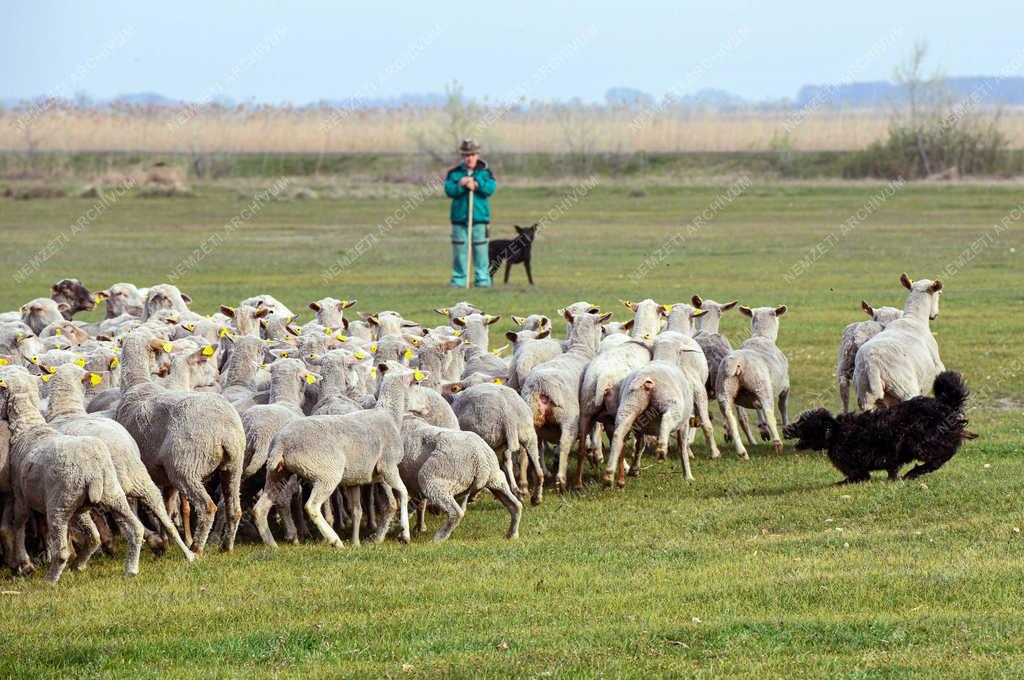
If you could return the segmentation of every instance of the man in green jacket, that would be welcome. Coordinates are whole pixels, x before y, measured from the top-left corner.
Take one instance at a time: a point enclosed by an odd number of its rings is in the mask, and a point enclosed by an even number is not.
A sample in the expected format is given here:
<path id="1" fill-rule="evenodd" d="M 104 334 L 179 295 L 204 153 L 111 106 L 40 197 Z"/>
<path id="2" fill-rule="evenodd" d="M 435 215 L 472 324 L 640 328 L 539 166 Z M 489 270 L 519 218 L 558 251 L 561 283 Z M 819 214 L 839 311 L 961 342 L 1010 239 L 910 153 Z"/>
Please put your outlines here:
<path id="1" fill-rule="evenodd" d="M 490 287 L 488 242 L 490 215 L 488 199 L 496 189 L 496 182 L 492 172 L 480 157 L 480 147 L 471 139 L 465 139 L 458 149 L 464 161 L 448 171 L 445 182 L 445 192 L 452 200 L 450 213 L 452 252 L 452 265 L 451 286 L 465 287 L 467 275 L 467 238 L 472 237 L 474 281 L 475 287 Z M 473 234 L 468 236 L 469 193 L 473 193 Z"/>

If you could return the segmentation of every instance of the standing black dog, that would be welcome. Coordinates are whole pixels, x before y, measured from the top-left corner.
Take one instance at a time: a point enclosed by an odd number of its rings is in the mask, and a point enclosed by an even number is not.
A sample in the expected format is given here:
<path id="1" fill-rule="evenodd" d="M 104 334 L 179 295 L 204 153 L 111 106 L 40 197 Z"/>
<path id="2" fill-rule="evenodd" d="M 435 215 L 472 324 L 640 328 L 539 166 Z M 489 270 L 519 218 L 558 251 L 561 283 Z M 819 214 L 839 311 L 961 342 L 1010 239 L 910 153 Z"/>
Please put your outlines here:
<path id="1" fill-rule="evenodd" d="M 520 263 L 524 264 L 530 285 L 534 285 L 531 268 L 531 251 L 538 224 L 536 223 L 526 229 L 515 224 L 515 228 L 518 234 L 514 240 L 503 239 L 491 240 L 489 246 L 489 273 L 493 277 L 496 271 L 500 268 L 502 261 L 506 261 L 504 284 L 508 284 L 511 265 Z"/>
<path id="2" fill-rule="evenodd" d="M 956 453 L 965 439 L 974 439 L 976 435 L 966 430 L 967 420 L 964 413 L 968 392 L 960 373 L 945 371 L 936 377 L 933 385 L 934 397 L 919 396 L 883 409 L 833 416 L 824 408 L 806 412 L 796 421 L 784 427 L 784 437 L 798 439 L 796 450 L 824 450 L 835 467 L 846 476 L 842 483 L 868 481 L 872 470 L 887 470 L 890 479 L 896 479 L 900 468 L 907 463 L 917 460 L 922 462 L 907 473 L 903 479 L 911 479 L 938 469 Z"/>

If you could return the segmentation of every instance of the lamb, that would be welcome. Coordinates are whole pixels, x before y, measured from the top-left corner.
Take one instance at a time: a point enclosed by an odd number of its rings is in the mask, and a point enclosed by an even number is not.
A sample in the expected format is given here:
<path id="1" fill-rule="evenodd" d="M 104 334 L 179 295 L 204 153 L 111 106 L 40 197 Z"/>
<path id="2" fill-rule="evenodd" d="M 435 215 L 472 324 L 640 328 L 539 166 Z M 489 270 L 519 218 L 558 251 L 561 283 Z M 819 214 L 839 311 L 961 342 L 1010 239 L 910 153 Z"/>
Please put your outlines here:
<path id="1" fill-rule="evenodd" d="M 662 458 L 667 454 L 670 434 L 676 433 L 680 457 L 686 480 L 692 480 L 687 442 L 690 417 L 694 410 L 694 394 L 704 392 L 702 379 L 697 384 L 680 369 L 681 354 L 699 352 L 699 347 L 691 338 L 679 333 L 670 331 L 660 334 L 655 341 L 651 362 L 641 366 L 630 373 L 622 383 L 615 418 L 614 432 L 604 478 L 605 485 L 610 487 L 617 467 L 618 473 L 617 487 L 621 488 L 625 485 L 624 460 L 621 454 L 625 438 L 632 430 L 638 439 L 646 435 L 657 435 L 657 450 Z M 638 443 L 630 469 L 630 475 L 639 475 L 639 459 L 643 447 Z"/>
<path id="2" fill-rule="evenodd" d="M 432 334 L 423 338 L 420 342 L 419 348 L 411 362 L 412 366 L 420 369 L 431 376 L 431 383 L 426 386 L 436 389 L 442 380 L 449 381 L 456 381 L 462 376 L 465 363 L 464 357 L 460 349 L 462 342 L 461 337 L 451 336 L 442 337 Z"/>
<path id="3" fill-rule="evenodd" d="M 420 498 L 418 528 L 422 528 L 424 512 L 428 503 L 440 508 L 447 516 L 447 520 L 433 537 L 434 542 L 444 542 L 461 521 L 465 513 L 463 506 L 456 500 L 456 496 L 462 496 L 464 500 L 483 489 L 489 490 L 509 511 L 512 520 L 506 535 L 508 539 L 517 539 L 522 510 L 522 504 L 513 492 L 499 466 L 495 454 L 478 434 L 431 426 L 415 416 L 406 416 L 402 428 L 404 455 L 399 467 L 403 479 L 412 496 Z"/>
<path id="4" fill-rule="evenodd" d="M 67 306 L 62 311 L 64 318 L 69 320 L 77 313 L 81 311 L 90 311 L 94 310 L 98 301 L 97 296 L 93 294 L 77 279 L 66 279 L 59 281 L 51 286 L 51 298 L 60 305 L 62 303 Z"/>
<path id="5" fill-rule="evenodd" d="M 138 289 L 135 285 L 128 283 L 117 283 L 105 290 L 97 292 L 97 298 L 105 302 L 105 319 L 110 320 L 126 315 L 140 318 L 144 315 L 146 298 L 148 294 L 148 289 Z"/>
<path id="6" fill-rule="evenodd" d="M 190 313 L 187 305 L 192 302 L 191 298 L 183 293 L 175 286 L 168 284 L 158 284 L 149 288 L 145 301 L 142 318 L 147 321 L 159 311 L 164 309 L 171 310 L 183 315 Z"/>
<path id="7" fill-rule="evenodd" d="M 65 320 L 63 314 L 68 308 L 67 304 L 56 302 L 48 298 L 37 298 L 21 306 L 21 322 L 29 327 L 34 334 L 38 335 L 47 325 Z"/>
<path id="8" fill-rule="evenodd" d="M 902 318 L 892 321 L 879 333 L 870 339 L 856 352 L 854 372 L 854 388 L 859 410 L 871 410 L 880 405 L 889 405 L 925 394 L 937 375 L 945 370 L 935 339 L 929 328 L 929 322 L 938 316 L 942 282 L 924 279 L 913 282 L 905 272 L 899 280 L 909 291 Z"/>
<path id="9" fill-rule="evenodd" d="M 891 307 L 882 307 L 874 308 L 862 299 L 861 304 L 863 309 L 871 319 L 849 324 L 844 330 L 839 346 L 837 366 L 837 386 L 844 413 L 849 413 L 849 389 L 853 379 L 856 354 L 863 344 L 883 330 L 886 324 L 902 316 L 902 310 Z"/>
<path id="10" fill-rule="evenodd" d="M 550 331 L 552 327 L 551 319 L 547 315 L 532 314 L 526 317 L 519 317 L 514 315 L 511 317 L 513 321 L 517 326 L 519 330 L 526 331 L 536 331 L 538 332 L 546 330 Z"/>
<path id="11" fill-rule="evenodd" d="M 618 387 L 630 372 L 649 361 L 651 356 L 647 343 L 658 333 L 661 319 L 669 310 L 650 299 L 646 299 L 638 303 L 623 301 L 624 305 L 634 313 L 629 340 L 602 348 L 585 369 L 580 390 L 579 451 L 581 455 L 589 449 L 594 459 L 600 459 L 602 426 L 612 426 L 619 401 Z M 588 436 L 591 440 L 591 446 L 587 446 Z"/>
<path id="12" fill-rule="evenodd" d="M 222 550 L 232 551 L 241 513 L 239 491 L 245 447 L 245 435 L 238 413 L 221 394 L 206 392 L 188 392 L 167 390 L 153 382 L 150 375 L 150 366 L 158 353 L 172 349 L 168 343 L 136 330 L 124 340 L 121 369 L 123 397 L 114 418 L 129 431 L 139 446 L 143 462 L 154 481 L 165 493 L 174 488 L 185 497 L 196 516 L 196 528 L 191 549 L 199 555 L 204 551 L 217 507 L 203 484 L 215 473 L 219 473 L 221 489 L 226 505 L 228 529 L 222 536 Z"/>
<path id="13" fill-rule="evenodd" d="M 259 367 L 263 362 L 266 350 L 266 344 L 258 337 L 242 336 L 233 339 L 228 335 L 226 339 L 231 343 L 231 352 L 227 359 L 221 378 L 222 394 L 241 414 L 248 408 L 255 404 L 254 397 L 256 390 L 254 385 Z"/>
<path id="14" fill-rule="evenodd" d="M 378 368 L 383 377 L 376 408 L 345 415 L 313 416 L 288 423 L 274 437 L 268 458 L 266 482 L 263 493 L 253 510 L 254 519 L 264 543 L 271 548 L 277 546 L 266 522 L 270 507 L 283 505 L 291 495 L 289 482 L 293 475 L 313 485 L 304 507 L 307 514 L 331 546 L 342 547 L 341 539 L 324 518 L 321 508 L 339 486 L 345 488 L 352 506 L 353 544 L 359 545 L 359 531 L 362 512 L 360 486 L 382 481 L 389 504 L 374 536 L 374 542 L 383 541 L 396 510 L 400 512 L 401 542 L 409 543 L 408 507 L 409 495 L 397 468 L 403 457 L 402 437 L 399 429 L 402 417 L 406 410 L 413 373 L 401 369 L 391 370 L 383 363 Z M 398 494 L 397 509 L 392 490 Z"/>
<path id="15" fill-rule="evenodd" d="M 736 404 L 759 411 L 768 428 L 775 453 L 781 453 L 783 445 L 777 428 L 773 404 L 777 400 L 784 427 L 788 422 L 788 403 L 790 388 L 787 359 L 776 345 L 780 317 L 786 313 L 787 307 L 783 305 L 778 307 L 739 308 L 741 313 L 752 319 L 752 336 L 744 341 L 739 349 L 731 352 L 722 359 L 717 376 L 716 391 L 720 407 L 739 457 L 745 460 L 749 457 L 740 438 L 735 412 Z"/>
<path id="16" fill-rule="evenodd" d="M 72 363 L 61 365 L 56 369 L 50 382 L 50 398 L 47 406 L 46 419 L 50 426 L 62 434 L 76 436 L 91 436 L 101 439 L 108 449 L 120 484 L 127 498 L 139 500 L 158 521 L 164 530 L 182 551 L 188 561 L 194 560 L 194 555 L 183 542 L 167 513 L 159 490 L 150 477 L 142 461 L 138 446 L 126 429 L 114 420 L 99 416 L 86 414 L 84 406 L 85 390 L 84 385 L 98 381 L 99 377 L 96 373 L 89 372 Z"/>
<path id="17" fill-rule="evenodd" d="M 345 327 L 344 310 L 353 307 L 359 300 L 339 300 L 330 297 L 326 297 L 316 301 L 309 303 L 308 307 L 316 313 L 317 322 L 326 327 L 336 329 Z"/>
<path id="18" fill-rule="evenodd" d="M 266 307 L 257 308 L 257 307 L 245 304 L 241 304 L 236 309 L 222 304 L 219 308 L 221 312 L 234 321 L 234 326 L 239 336 L 260 337 L 261 331 L 260 320 L 266 317 L 270 313 L 270 309 Z"/>
<path id="19" fill-rule="evenodd" d="M 585 368 L 596 355 L 600 336 L 600 326 L 611 317 L 611 312 L 599 315 L 586 312 L 574 314 L 567 309 L 563 314 L 570 324 L 573 340 L 567 352 L 535 367 L 526 378 L 521 391 L 522 396 L 530 408 L 535 429 L 540 439 L 558 442 L 558 466 L 555 485 L 558 490 L 563 493 L 566 488 L 566 475 L 569 452 L 579 434 L 580 406 L 579 399 L 581 382 Z M 582 453 L 577 466 L 577 488 L 582 487 Z"/>
<path id="20" fill-rule="evenodd" d="M 51 560 L 45 579 L 52 584 L 57 583 L 70 557 L 68 534 L 69 524 L 73 524 L 89 541 L 78 554 L 71 568 L 81 570 L 100 544 L 99 532 L 87 511 L 96 508 L 112 513 L 121 527 L 128 545 L 125 573 L 130 576 L 137 575 L 144 528 L 132 511 L 121 487 L 107 447 L 102 440 L 91 436 L 78 437 L 61 434 L 46 423 L 41 414 L 36 379 L 21 367 L 0 368 L 0 391 L 2 395 L 2 408 L 11 428 L 10 474 L 13 493 L 14 558 L 21 573 L 31 572 L 33 568 L 25 547 L 25 527 L 31 509 L 45 514 L 48 528 L 47 545 Z"/>
<path id="21" fill-rule="evenodd" d="M 508 368 L 508 384 L 512 389 L 519 390 L 528 374 L 537 366 L 562 354 L 564 349 L 560 341 L 550 338 L 550 330 L 521 330 L 517 332 L 508 331 L 505 336 L 512 344 L 513 349 Z"/>
<path id="22" fill-rule="evenodd" d="M 716 390 L 718 371 L 722 359 L 733 350 L 731 343 L 719 330 L 722 315 L 739 304 L 737 300 L 722 304 L 709 299 L 705 300 L 698 295 L 693 295 L 691 301 L 696 310 L 693 317 L 696 318 L 698 331 L 693 337 L 697 341 L 704 353 L 708 364 L 709 372 L 706 386 L 708 399 L 717 399 Z M 745 410 L 738 408 L 736 414 L 740 425 L 749 443 L 753 446 L 755 442 Z M 726 428 L 726 441 L 730 440 L 731 432 Z M 768 435 L 766 431 L 761 436 Z"/>
<path id="23" fill-rule="evenodd" d="M 479 384 L 464 388 L 458 383 L 449 387 L 453 394 L 452 407 L 461 430 L 477 433 L 488 444 L 503 461 L 504 470 L 510 486 L 524 496 L 529 490 L 527 475 L 527 462 L 532 463 L 537 482 L 532 498 L 533 505 L 541 503 L 544 474 L 539 458 L 537 438 L 529 408 L 516 391 L 504 385 L 491 382 Z M 518 481 L 512 467 L 512 459 L 518 452 L 520 461 Z"/>
<path id="24" fill-rule="evenodd" d="M 291 310 L 271 295 L 267 294 L 263 294 L 245 299 L 238 304 L 243 305 L 250 305 L 258 309 L 265 308 L 269 310 L 269 316 L 275 318 L 285 319 L 290 322 L 295 316 Z"/>

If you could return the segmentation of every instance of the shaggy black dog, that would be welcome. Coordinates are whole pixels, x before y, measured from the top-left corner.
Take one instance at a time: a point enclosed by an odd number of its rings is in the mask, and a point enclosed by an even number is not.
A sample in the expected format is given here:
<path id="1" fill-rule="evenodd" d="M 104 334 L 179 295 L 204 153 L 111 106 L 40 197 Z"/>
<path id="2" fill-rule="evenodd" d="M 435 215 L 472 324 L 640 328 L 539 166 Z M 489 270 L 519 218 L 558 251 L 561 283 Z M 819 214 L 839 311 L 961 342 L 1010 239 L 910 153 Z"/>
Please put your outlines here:
<path id="1" fill-rule="evenodd" d="M 504 278 L 504 283 L 508 284 L 511 265 L 520 263 L 524 264 L 530 285 L 534 284 L 532 277 L 531 264 L 531 255 L 532 245 L 538 226 L 536 223 L 526 229 L 516 225 L 514 227 L 518 234 L 515 239 L 501 239 L 491 240 L 489 246 L 489 272 L 492 277 L 501 265 L 502 261 L 506 262 Z"/>
<path id="2" fill-rule="evenodd" d="M 786 426 L 783 431 L 786 438 L 797 438 L 796 450 L 825 450 L 833 465 L 847 477 L 841 483 L 861 482 L 870 479 L 870 471 L 887 470 L 890 479 L 896 479 L 901 467 L 915 460 L 922 462 L 907 473 L 903 479 L 911 479 L 938 469 L 955 454 L 965 439 L 972 439 L 977 436 L 966 430 L 967 420 L 963 414 L 968 392 L 960 373 L 946 371 L 937 376 L 933 384 L 934 397 L 919 396 L 884 409 L 833 416 L 824 408 L 806 412 L 796 421 Z"/>

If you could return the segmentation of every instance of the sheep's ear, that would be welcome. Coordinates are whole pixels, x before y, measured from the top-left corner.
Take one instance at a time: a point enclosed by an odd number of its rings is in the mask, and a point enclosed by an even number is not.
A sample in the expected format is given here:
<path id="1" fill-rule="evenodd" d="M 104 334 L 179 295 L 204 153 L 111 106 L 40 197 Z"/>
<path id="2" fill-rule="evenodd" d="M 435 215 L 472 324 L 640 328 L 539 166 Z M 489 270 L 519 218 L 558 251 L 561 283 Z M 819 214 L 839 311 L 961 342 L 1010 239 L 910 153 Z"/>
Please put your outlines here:
<path id="1" fill-rule="evenodd" d="M 181 297 L 183 301 L 187 304 L 191 304 L 193 300 L 192 299 L 189 295 L 182 293 L 181 292 Z"/>
<path id="2" fill-rule="evenodd" d="M 97 373 L 93 372 L 84 372 L 81 378 L 82 385 L 93 385 L 91 386 L 99 385 L 102 381 L 102 376 Z"/>
<path id="3" fill-rule="evenodd" d="M 867 301 L 863 300 L 862 299 L 861 304 L 862 308 L 869 317 L 874 317 L 875 311 Z"/>
<path id="4" fill-rule="evenodd" d="M 321 306 L 316 302 L 312 302 L 308 304 L 308 308 L 313 311 L 315 312 L 319 312 L 321 310 Z"/>
<path id="5" fill-rule="evenodd" d="M 535 337 L 537 339 L 543 339 L 549 337 L 550 333 L 550 329 L 546 329 L 544 330 L 539 332 Z"/>
<path id="6" fill-rule="evenodd" d="M 261 307 L 263 308 L 258 309 L 254 316 L 261 319 L 265 317 L 270 313 L 270 309 L 266 307 Z"/>
<path id="7" fill-rule="evenodd" d="M 485 320 L 487 325 L 491 325 L 497 322 L 502 318 L 501 315 L 494 316 L 490 315 L 486 315 Z"/>
<path id="8" fill-rule="evenodd" d="M 51 286 L 50 293 L 51 291 L 51 296 L 59 293 L 60 292 L 58 287 L 55 283 Z"/>
<path id="9" fill-rule="evenodd" d="M 542 328 L 546 328 L 550 329 L 552 323 L 550 318 L 545 315 L 540 316 L 541 320 L 539 326 Z"/>
<path id="10" fill-rule="evenodd" d="M 219 311 L 223 314 L 231 318 L 234 318 L 235 314 L 234 308 L 224 305 L 219 305 Z"/>
<path id="11" fill-rule="evenodd" d="M 0 354 L 0 366 L 5 366 L 10 365 L 14 362 L 14 358 L 10 355 Z"/>
<path id="12" fill-rule="evenodd" d="M 708 310 L 699 309 L 699 308 L 692 311 L 688 317 L 692 319 L 697 318 L 706 314 Z"/>
<path id="13" fill-rule="evenodd" d="M 505 333 L 505 336 L 510 342 L 515 343 L 518 338 L 518 333 L 511 331 Z"/>
<path id="14" fill-rule="evenodd" d="M 638 307 L 637 303 L 632 302 L 627 300 L 620 300 L 621 303 L 627 308 L 636 313 Z"/>
<path id="15" fill-rule="evenodd" d="M 94 294 L 94 299 L 97 303 L 104 300 L 109 298 L 110 294 L 109 289 L 98 291 Z"/>
<path id="16" fill-rule="evenodd" d="M 265 319 L 260 319 L 260 324 L 261 328 L 266 329 L 268 326 L 267 320 Z"/>
<path id="17" fill-rule="evenodd" d="M 294 336 L 298 336 L 300 335 L 300 331 L 293 326 L 289 324 L 287 325 L 286 326 L 286 331 L 292 335 Z"/>
<path id="18" fill-rule="evenodd" d="M 598 320 L 599 323 L 605 323 L 606 321 L 612 317 L 612 312 L 607 312 L 599 317 Z"/>
<path id="19" fill-rule="evenodd" d="M 559 308 L 558 313 L 564 317 L 569 323 L 573 323 L 573 317 L 570 311 L 566 308 Z"/>
<path id="20" fill-rule="evenodd" d="M 691 298 L 691 302 L 693 306 L 697 308 L 701 308 L 703 301 L 700 295 L 694 294 Z"/>
<path id="21" fill-rule="evenodd" d="M 382 376 L 387 373 L 389 369 L 386 363 L 381 362 L 376 365 L 376 369 L 378 373 Z"/>
<path id="22" fill-rule="evenodd" d="M 669 304 L 667 305 L 658 305 L 658 311 L 659 315 L 666 316 L 671 312 L 673 305 Z"/>
<path id="23" fill-rule="evenodd" d="M 912 290 L 912 285 L 913 283 L 907 273 L 902 273 L 900 277 L 900 281 L 903 286 L 909 290 Z"/>
<path id="24" fill-rule="evenodd" d="M 464 317 L 457 317 L 453 319 L 452 318 L 452 323 L 457 326 L 461 327 L 465 327 L 466 323 Z"/>
<path id="25" fill-rule="evenodd" d="M 349 320 L 343 318 L 342 320 L 343 326 L 346 331 L 349 329 Z"/>
<path id="26" fill-rule="evenodd" d="M 369 315 L 364 317 L 367 323 L 372 326 L 379 326 L 380 324 L 378 319 L 373 315 Z"/>
<path id="27" fill-rule="evenodd" d="M 448 317 L 451 311 L 447 308 L 435 308 L 433 311 L 438 314 Z"/>
<path id="28" fill-rule="evenodd" d="M 734 300 L 721 306 L 720 311 L 725 312 L 730 310 L 738 304 L 738 300 Z"/>
<path id="29" fill-rule="evenodd" d="M 514 323 L 521 328 L 525 322 L 525 318 L 520 316 L 512 315 L 511 318 Z"/>
<path id="30" fill-rule="evenodd" d="M 634 319 L 630 319 L 622 324 L 622 327 L 627 330 L 631 330 L 633 328 L 635 321 Z"/>
<path id="31" fill-rule="evenodd" d="M 419 327 L 419 324 L 417 322 L 410 320 L 403 320 L 400 326 L 404 328 L 410 328 Z"/>
<path id="32" fill-rule="evenodd" d="M 60 303 L 57 305 L 58 311 L 63 312 L 70 310 L 70 306 L 66 303 Z"/>
<path id="33" fill-rule="evenodd" d="M 312 384 L 317 382 L 322 379 L 322 376 L 316 373 L 308 371 L 304 375 L 304 379 L 307 384 Z"/>
<path id="34" fill-rule="evenodd" d="M 942 290 L 943 285 L 941 280 L 935 280 L 932 285 L 930 289 L 931 293 L 936 293 Z"/>
<path id="35" fill-rule="evenodd" d="M 788 309 L 787 305 L 782 305 L 775 308 L 774 312 L 776 317 L 782 316 L 786 313 Z"/>
<path id="36" fill-rule="evenodd" d="M 748 317 L 752 317 L 753 315 L 751 308 L 743 306 L 740 306 L 739 309 L 740 313 Z"/>

